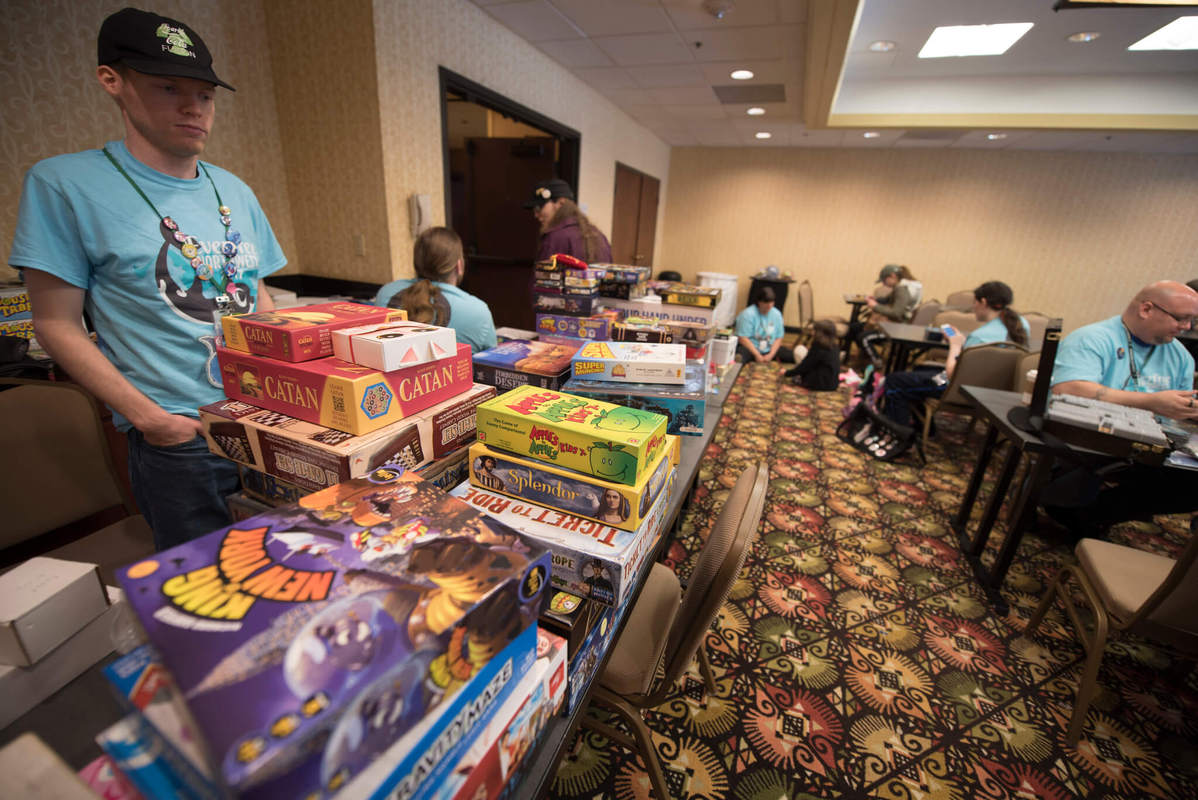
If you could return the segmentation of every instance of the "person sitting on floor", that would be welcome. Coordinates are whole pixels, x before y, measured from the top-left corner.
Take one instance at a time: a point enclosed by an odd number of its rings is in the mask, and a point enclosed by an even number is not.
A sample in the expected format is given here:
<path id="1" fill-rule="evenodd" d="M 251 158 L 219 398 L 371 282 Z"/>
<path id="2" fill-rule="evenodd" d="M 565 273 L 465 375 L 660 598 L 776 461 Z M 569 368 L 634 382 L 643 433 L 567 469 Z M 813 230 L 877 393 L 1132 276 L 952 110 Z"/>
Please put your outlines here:
<path id="1" fill-rule="evenodd" d="M 813 391 L 832 391 L 838 388 L 840 360 L 835 324 L 829 320 L 818 320 L 813 325 L 813 337 L 810 349 L 799 346 L 795 348 L 796 357 L 802 359 L 799 363 L 785 373 L 786 377 L 794 378 L 796 384 Z"/>
<path id="2" fill-rule="evenodd" d="M 791 348 L 781 346 L 785 330 L 781 312 L 775 308 L 776 295 L 771 287 L 765 286 L 758 292 L 756 302 L 748 306 L 738 314 L 735 323 L 735 330 L 738 340 L 736 355 L 745 363 L 778 361 L 788 363 L 795 363 L 795 355 Z"/>
<path id="3" fill-rule="evenodd" d="M 912 426 L 912 405 L 921 405 L 926 398 L 942 395 L 953 373 L 958 360 L 963 350 L 980 345 L 1008 341 L 1027 346 L 1030 332 L 1028 322 L 1010 308 L 1014 294 L 1008 285 L 1000 281 L 989 281 L 974 289 L 973 313 L 978 321 L 984 324 L 967 335 L 955 331 L 948 337 L 949 351 L 944 367 L 932 366 L 888 375 L 885 380 L 885 415 L 901 426 Z"/>
<path id="4" fill-rule="evenodd" d="M 1160 416 L 1189 421 L 1198 420 L 1198 405 L 1194 388 L 1194 359 L 1176 336 L 1182 331 L 1190 330 L 1198 311 L 1198 291 L 1178 282 L 1162 281 L 1143 287 L 1121 314 L 1077 329 L 1063 339 L 1056 356 L 1051 381 L 1053 394 L 1069 394 L 1151 411 Z M 1040 494 L 1046 512 L 1078 538 L 1099 536 L 1111 523 L 1152 515 L 1190 512 L 1198 508 L 1198 475 L 1188 470 L 1102 460 L 1085 466 L 1065 465 Z"/>

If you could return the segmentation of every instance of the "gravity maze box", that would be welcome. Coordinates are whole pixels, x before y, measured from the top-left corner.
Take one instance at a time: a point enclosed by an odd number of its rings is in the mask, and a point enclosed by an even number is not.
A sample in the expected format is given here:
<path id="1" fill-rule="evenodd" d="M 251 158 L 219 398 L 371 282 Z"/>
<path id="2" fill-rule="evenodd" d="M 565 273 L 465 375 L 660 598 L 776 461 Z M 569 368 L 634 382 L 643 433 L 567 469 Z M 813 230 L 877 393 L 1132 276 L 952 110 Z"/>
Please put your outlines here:
<path id="1" fill-rule="evenodd" d="M 221 782 L 239 795 L 263 784 L 294 797 L 329 797 L 391 744 L 449 699 L 535 621 L 550 571 L 550 554 L 544 546 L 401 469 L 384 467 L 368 476 L 339 484 L 121 569 L 118 578 L 149 637 L 171 671 L 209 745 Z"/>

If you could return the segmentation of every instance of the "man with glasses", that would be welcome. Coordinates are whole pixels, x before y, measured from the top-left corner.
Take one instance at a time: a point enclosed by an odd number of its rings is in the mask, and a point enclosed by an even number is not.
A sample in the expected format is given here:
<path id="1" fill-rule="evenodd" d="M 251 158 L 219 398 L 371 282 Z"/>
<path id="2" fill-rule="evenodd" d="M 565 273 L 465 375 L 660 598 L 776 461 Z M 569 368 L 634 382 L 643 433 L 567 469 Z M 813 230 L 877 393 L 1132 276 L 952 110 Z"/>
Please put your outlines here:
<path id="1" fill-rule="evenodd" d="M 1198 292 L 1183 283 L 1160 280 L 1141 289 L 1120 315 L 1076 329 L 1062 341 L 1054 363 L 1051 386 L 1055 393 L 1076 395 L 1147 410 L 1178 420 L 1198 421 L 1194 384 L 1195 360 L 1176 337 L 1180 332 L 1190 330 L 1198 310 Z M 1042 496 L 1047 513 L 1080 535 L 1095 535 L 1109 524 L 1150 514 L 1187 512 L 1198 508 L 1198 473 L 1185 470 L 1137 465 L 1099 475 L 1094 469 L 1074 468 L 1047 486 Z"/>

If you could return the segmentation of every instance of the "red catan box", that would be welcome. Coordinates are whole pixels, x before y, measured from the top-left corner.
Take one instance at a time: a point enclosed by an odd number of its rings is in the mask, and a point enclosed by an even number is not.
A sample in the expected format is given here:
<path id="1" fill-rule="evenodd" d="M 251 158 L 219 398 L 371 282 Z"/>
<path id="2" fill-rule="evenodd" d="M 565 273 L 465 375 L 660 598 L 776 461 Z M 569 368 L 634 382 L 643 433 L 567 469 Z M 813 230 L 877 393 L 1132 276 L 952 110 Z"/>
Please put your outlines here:
<path id="1" fill-rule="evenodd" d="M 471 386 L 471 347 L 460 342 L 455 356 L 386 373 L 333 358 L 297 363 L 290 363 L 216 346 L 225 393 L 230 398 L 356 435 L 361 435 L 398 421 L 468 390 Z"/>
<path id="2" fill-rule="evenodd" d="M 227 316 L 221 319 L 226 348 L 251 353 L 289 362 L 299 362 L 333 355 L 332 331 L 340 328 L 407 319 L 405 311 L 349 302 L 333 302 L 273 311 L 263 311 L 237 316 Z"/>

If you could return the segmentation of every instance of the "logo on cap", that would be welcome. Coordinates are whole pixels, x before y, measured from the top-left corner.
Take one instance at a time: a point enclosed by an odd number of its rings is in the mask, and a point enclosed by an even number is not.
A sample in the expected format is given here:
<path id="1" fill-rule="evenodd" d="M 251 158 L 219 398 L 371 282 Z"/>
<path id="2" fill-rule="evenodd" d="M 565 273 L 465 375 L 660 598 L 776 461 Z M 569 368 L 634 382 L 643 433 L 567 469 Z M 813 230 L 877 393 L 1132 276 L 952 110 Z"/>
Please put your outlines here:
<path id="1" fill-rule="evenodd" d="M 156 30 L 157 37 L 165 40 L 162 46 L 162 50 L 178 56 L 196 58 L 195 54 L 191 49 L 194 44 L 183 28 L 163 23 Z"/>
<path id="2" fill-rule="evenodd" d="M 537 194 L 542 198 L 548 200 L 551 196 L 551 191 L 547 188 L 542 187 L 537 190 Z"/>

